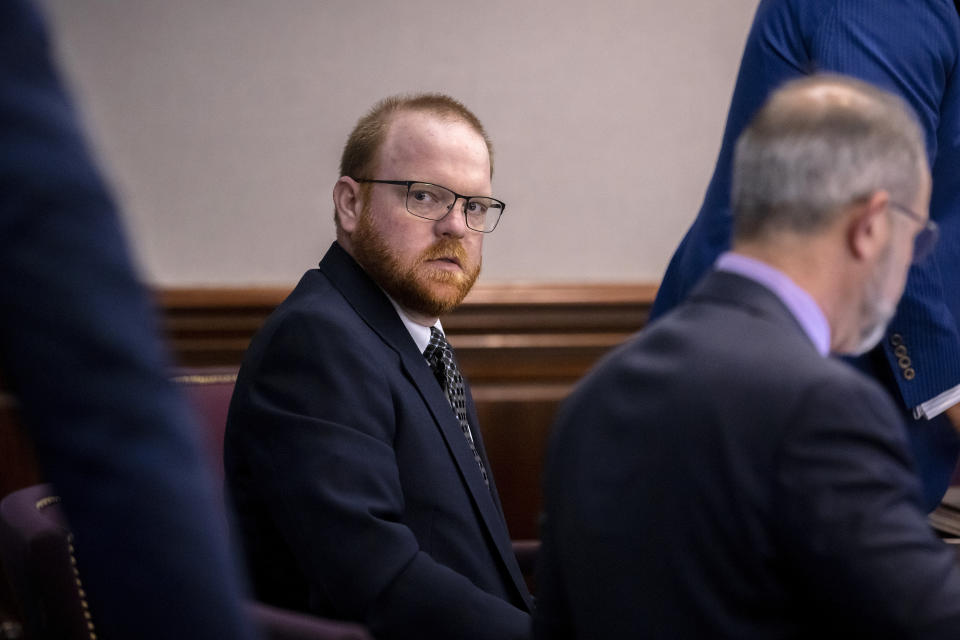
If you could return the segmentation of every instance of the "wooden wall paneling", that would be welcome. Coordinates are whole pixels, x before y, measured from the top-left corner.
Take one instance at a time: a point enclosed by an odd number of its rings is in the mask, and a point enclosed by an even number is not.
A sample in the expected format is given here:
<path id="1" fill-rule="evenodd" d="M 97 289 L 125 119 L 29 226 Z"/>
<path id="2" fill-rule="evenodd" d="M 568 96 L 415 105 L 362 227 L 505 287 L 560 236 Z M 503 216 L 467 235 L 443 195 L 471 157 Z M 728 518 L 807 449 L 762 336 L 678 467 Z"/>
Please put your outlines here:
<path id="1" fill-rule="evenodd" d="M 169 289 L 158 291 L 156 297 L 165 336 L 177 362 L 183 366 L 238 366 L 251 338 L 269 314 L 289 293 L 290 288 L 271 288 L 222 289 L 210 288 Z"/>
<path id="2" fill-rule="evenodd" d="M 541 481 L 546 443 L 557 407 L 569 391 L 570 385 L 564 384 L 546 385 L 525 385 L 519 389 L 515 386 L 483 385 L 474 388 L 474 396 L 487 453 L 498 488 L 511 535 L 515 539 L 539 539 L 539 519 L 542 502 Z"/>
<path id="3" fill-rule="evenodd" d="M 546 285 L 515 283 L 477 286 L 458 309 L 442 320 L 473 391 L 491 465 L 495 474 L 513 537 L 537 538 L 541 497 L 540 480 L 546 442 L 556 408 L 577 381 L 600 357 L 645 325 L 656 287 L 643 284 Z M 155 297 L 163 331 L 178 365 L 193 367 L 238 367 L 250 339 L 269 314 L 289 293 L 290 287 L 259 287 L 251 288 L 178 288 L 157 291 Z M 25 436 L 13 427 L 13 405 L 8 398 L 0 407 L 0 495 L 41 480 Z"/>
<path id="4" fill-rule="evenodd" d="M 505 285 L 478 285 L 459 308 L 442 320 L 467 374 L 496 377 L 499 352 L 513 352 L 525 348 L 533 350 L 515 365 L 525 367 L 512 375 L 533 380 L 550 375 L 567 354 L 579 362 L 557 373 L 569 377 L 585 370 L 598 353 L 604 352 L 646 323 L 655 288 L 645 284 L 534 285 L 509 284 Z M 289 294 L 289 287 L 242 289 L 188 288 L 162 290 L 157 293 L 157 301 L 162 314 L 164 330 L 179 363 L 185 366 L 238 365 L 251 336 L 267 316 Z M 468 370 L 470 360 L 476 362 L 474 372 Z"/>

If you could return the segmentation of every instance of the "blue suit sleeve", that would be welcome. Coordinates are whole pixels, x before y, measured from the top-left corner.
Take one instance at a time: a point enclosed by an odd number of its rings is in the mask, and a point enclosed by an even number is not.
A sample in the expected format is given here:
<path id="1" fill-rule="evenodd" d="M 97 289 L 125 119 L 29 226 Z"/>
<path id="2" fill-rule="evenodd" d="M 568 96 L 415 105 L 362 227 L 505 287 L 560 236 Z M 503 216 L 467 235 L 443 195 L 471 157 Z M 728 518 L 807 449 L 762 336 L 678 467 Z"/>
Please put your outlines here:
<path id="1" fill-rule="evenodd" d="M 764 0 L 758 6 L 745 46 L 728 114 L 717 162 L 703 202 L 695 220 L 672 257 L 658 291 L 651 313 L 651 322 L 680 303 L 712 266 L 718 256 L 730 247 L 733 222 L 730 202 L 733 152 L 740 134 L 771 92 L 784 83 L 808 73 L 814 68 L 804 33 L 810 24 L 817 24 L 825 10 L 823 0 L 804 0 L 803 4 L 782 0 Z"/>
<path id="2" fill-rule="evenodd" d="M 911 408 L 960 383 L 960 339 L 958 335 L 960 252 L 960 83 L 956 79 L 960 28 L 956 7 L 948 0 L 894 0 L 880 3 L 867 0 L 763 0 L 759 5 L 745 47 L 717 164 L 701 210 L 670 262 L 651 312 L 651 321 L 676 306 L 729 245 L 732 228 L 730 205 L 731 164 L 735 141 L 768 94 L 791 79 L 820 71 L 839 73 L 863 79 L 902 96 L 913 107 L 924 131 L 934 178 L 930 215 L 941 225 L 941 240 L 932 259 L 911 269 L 903 298 L 882 345 L 883 358 L 858 358 L 855 364 L 885 385 L 899 400 L 910 425 L 911 444 L 924 485 L 926 505 L 932 509 L 939 501 L 955 467 L 960 441 L 944 416 L 931 421 L 911 421 Z"/>
<path id="3" fill-rule="evenodd" d="M 123 240 L 113 202 L 89 157 L 72 107 L 53 68 L 41 19 L 25 1 L 9 0 L 0 4 L 0 366 L 16 398 L 45 473 L 58 490 L 75 536 L 78 561 L 97 631 L 107 638 L 247 638 L 253 636 L 241 617 L 239 580 L 225 536 L 225 519 L 203 460 L 191 416 L 164 373 L 165 362 L 148 299 L 137 281 Z"/>
<path id="4" fill-rule="evenodd" d="M 902 96 L 913 108 L 924 131 L 934 182 L 930 214 L 942 228 L 942 239 L 932 259 L 911 269 L 906 290 L 883 346 L 892 375 L 890 380 L 909 409 L 960 383 L 960 336 L 958 332 L 960 297 L 952 294 L 960 285 L 956 274 L 960 272 L 960 86 L 956 78 L 960 43 L 960 22 L 955 5 L 947 0 L 873 2 L 869 0 L 764 0 L 759 6 L 747 40 L 715 171 L 699 214 L 672 259 L 663 280 L 651 316 L 656 318 L 680 302 L 722 251 L 729 246 L 732 223 L 729 204 L 731 163 L 735 141 L 768 94 L 790 79 L 819 71 L 834 72 L 860 78 Z"/>
<path id="5" fill-rule="evenodd" d="M 956 323 L 960 303 L 949 304 L 948 294 L 955 296 L 957 276 L 943 268 L 958 262 L 955 256 L 960 239 L 957 165 L 960 149 L 957 136 L 960 113 L 955 75 L 960 54 L 960 21 L 953 3 L 944 0 L 875 2 L 867 0 L 841 0 L 825 15 L 811 39 L 811 52 L 819 70 L 840 72 L 860 78 L 902 96 L 913 108 L 924 131 L 934 183 L 930 217 L 940 223 L 945 235 L 933 257 L 911 268 L 906 289 L 883 346 L 895 382 L 906 407 L 910 409 L 960 383 L 960 337 Z"/>
<path id="6" fill-rule="evenodd" d="M 856 364 L 882 381 L 899 399 L 910 428 L 911 445 L 924 486 L 925 504 L 930 510 L 939 502 L 956 464 L 960 442 L 946 418 L 913 421 L 911 409 L 960 383 L 960 337 L 957 326 L 960 309 L 957 275 L 960 271 L 960 137 L 960 104 L 956 77 L 960 39 L 960 23 L 954 4 L 946 0 L 871 2 L 867 0 L 840 0 L 829 3 L 808 32 L 810 53 L 818 71 L 832 71 L 858 77 L 899 95 L 913 108 L 924 131 L 933 180 L 930 216 L 942 226 L 942 240 L 931 258 L 911 267 L 904 294 L 881 346 L 884 359 L 860 358 Z"/>

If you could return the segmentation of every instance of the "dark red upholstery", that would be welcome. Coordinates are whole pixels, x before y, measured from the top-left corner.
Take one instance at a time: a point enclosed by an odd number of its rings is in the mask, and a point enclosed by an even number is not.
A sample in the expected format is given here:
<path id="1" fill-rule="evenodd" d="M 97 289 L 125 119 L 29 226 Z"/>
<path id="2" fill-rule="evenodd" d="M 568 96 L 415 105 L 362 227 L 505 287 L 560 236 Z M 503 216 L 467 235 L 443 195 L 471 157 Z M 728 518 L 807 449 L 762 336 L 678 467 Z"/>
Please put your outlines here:
<path id="1" fill-rule="evenodd" d="M 539 540 L 512 540 L 513 550 L 524 578 L 531 593 L 535 594 L 537 593 L 535 577 L 536 573 L 537 558 L 541 544 Z"/>
<path id="2" fill-rule="evenodd" d="M 217 478 L 222 479 L 223 468 L 222 457 L 224 435 L 228 411 L 233 389 L 237 375 L 237 369 L 221 367 L 180 368 L 172 379 L 183 388 L 200 418 L 204 441 L 208 444 L 213 468 L 217 470 Z M 531 586 L 535 571 L 536 559 L 540 544 L 538 540 L 515 540 L 513 545 L 521 570 Z"/>
<path id="3" fill-rule="evenodd" d="M 203 432 L 203 438 L 210 456 L 212 468 L 216 470 L 216 478 L 222 478 L 223 470 L 223 442 L 228 410 L 237 375 L 237 368 L 184 368 L 177 371 L 172 380 L 184 390 L 200 421 Z"/>
<path id="4" fill-rule="evenodd" d="M 95 611 L 88 622 L 71 558 L 70 536 L 56 496 L 49 485 L 41 484 L 13 492 L 0 502 L 0 556 L 25 617 L 25 631 L 30 639 L 86 640 L 90 638 L 88 624 L 95 624 Z M 197 412 L 216 478 L 222 479 L 222 448 L 228 408 L 236 376 L 236 369 L 181 369 L 173 378 L 184 390 Z M 362 626 L 323 619 L 250 601 L 247 607 L 252 620 L 263 629 L 268 640 L 367 640 L 372 637 Z M 514 549 L 523 572 L 532 588 L 539 540 L 514 541 Z M 78 571 L 82 574 L 82 550 L 79 550 Z"/>
<path id="5" fill-rule="evenodd" d="M 372 636 L 360 625 L 330 621 L 287 610 L 280 609 L 260 603 L 250 602 L 247 609 L 251 617 L 264 632 L 267 640 L 372 640 Z"/>
<path id="6" fill-rule="evenodd" d="M 24 629 L 29 639 L 89 640 L 90 636 L 78 585 L 71 559 L 71 546 L 69 532 L 65 526 L 57 498 L 52 494 L 49 485 L 37 485 L 13 492 L 0 502 L 0 557 L 24 616 Z"/>
<path id="7" fill-rule="evenodd" d="M 87 611 L 80 580 L 82 575 L 82 550 L 71 552 L 71 538 L 59 506 L 59 500 L 53 493 L 50 485 L 42 484 L 15 491 L 0 501 L 0 554 L 23 611 L 27 637 L 33 640 L 90 640 L 95 632 L 96 612 Z M 262 629 L 267 640 L 373 640 L 364 628 L 358 625 L 322 619 L 249 601 L 246 608 L 252 622 Z"/>
<path id="8" fill-rule="evenodd" d="M 184 390 L 197 412 L 204 432 L 203 439 L 208 444 L 212 463 L 217 471 L 216 477 L 222 481 L 223 466 L 222 459 L 223 444 L 227 415 L 237 372 L 235 368 L 188 368 L 179 370 L 173 378 Z M 515 540 L 512 545 L 522 572 L 531 591 L 535 593 L 535 577 L 536 559 L 540 544 L 539 540 Z"/>

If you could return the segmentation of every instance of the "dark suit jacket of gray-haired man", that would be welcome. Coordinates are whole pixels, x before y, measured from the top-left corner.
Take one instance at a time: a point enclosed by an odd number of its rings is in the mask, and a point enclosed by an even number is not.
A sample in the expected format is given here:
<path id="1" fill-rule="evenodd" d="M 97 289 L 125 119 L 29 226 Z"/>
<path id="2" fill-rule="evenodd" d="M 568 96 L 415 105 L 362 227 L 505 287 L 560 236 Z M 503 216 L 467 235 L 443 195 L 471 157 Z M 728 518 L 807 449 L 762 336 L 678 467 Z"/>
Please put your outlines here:
<path id="1" fill-rule="evenodd" d="M 535 638 L 555 638 L 956 638 L 960 627 L 960 576 L 954 552 L 938 539 L 927 524 L 901 418 L 889 395 L 873 381 L 829 353 L 865 350 L 878 338 L 902 290 L 913 254 L 928 249 L 934 234 L 927 220 L 930 181 L 919 129 L 900 100 L 853 80 L 816 76 L 784 87 L 761 110 L 737 145 L 734 178 L 735 235 L 733 247 L 685 302 L 605 359 L 578 387 L 560 411 L 548 454 L 541 572 Z"/>

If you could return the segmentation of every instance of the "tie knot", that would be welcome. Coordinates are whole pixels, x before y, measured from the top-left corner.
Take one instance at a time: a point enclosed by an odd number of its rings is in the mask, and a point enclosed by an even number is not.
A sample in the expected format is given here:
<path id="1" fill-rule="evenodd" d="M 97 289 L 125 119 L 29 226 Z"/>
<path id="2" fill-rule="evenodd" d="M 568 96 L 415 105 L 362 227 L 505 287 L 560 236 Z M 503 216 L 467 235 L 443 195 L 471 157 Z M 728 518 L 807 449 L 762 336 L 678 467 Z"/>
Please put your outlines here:
<path id="1" fill-rule="evenodd" d="M 434 371 L 442 386 L 446 388 L 452 378 L 460 376 L 455 364 L 452 348 L 442 332 L 435 327 L 431 327 L 430 341 L 424 352 L 424 356 Z"/>
<path id="2" fill-rule="evenodd" d="M 430 343 L 439 347 L 446 348 L 450 346 L 446 339 L 443 333 L 435 326 L 430 326 Z"/>
<path id="3" fill-rule="evenodd" d="M 431 362 L 438 357 L 447 358 L 452 356 L 452 348 L 442 332 L 435 327 L 430 327 L 430 340 L 428 346 L 424 352 L 424 356 Z"/>

